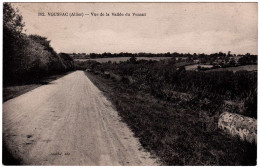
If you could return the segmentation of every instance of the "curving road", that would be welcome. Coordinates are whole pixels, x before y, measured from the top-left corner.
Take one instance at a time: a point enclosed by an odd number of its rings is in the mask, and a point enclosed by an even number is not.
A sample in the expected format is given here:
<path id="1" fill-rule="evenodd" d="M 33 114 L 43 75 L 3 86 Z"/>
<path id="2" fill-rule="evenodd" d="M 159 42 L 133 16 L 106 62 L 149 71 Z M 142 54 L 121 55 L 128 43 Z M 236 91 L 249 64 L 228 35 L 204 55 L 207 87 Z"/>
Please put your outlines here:
<path id="1" fill-rule="evenodd" d="M 3 103 L 3 138 L 8 148 L 15 158 L 20 158 L 23 165 L 102 165 L 106 166 L 113 165 L 157 165 L 156 159 L 151 158 L 151 155 L 143 150 L 139 143 L 125 123 L 121 122 L 117 113 L 112 107 L 111 103 L 105 98 L 101 92 L 88 78 L 83 71 L 77 71 L 56 80 L 47 85 L 42 86 L 20 96 Z"/>

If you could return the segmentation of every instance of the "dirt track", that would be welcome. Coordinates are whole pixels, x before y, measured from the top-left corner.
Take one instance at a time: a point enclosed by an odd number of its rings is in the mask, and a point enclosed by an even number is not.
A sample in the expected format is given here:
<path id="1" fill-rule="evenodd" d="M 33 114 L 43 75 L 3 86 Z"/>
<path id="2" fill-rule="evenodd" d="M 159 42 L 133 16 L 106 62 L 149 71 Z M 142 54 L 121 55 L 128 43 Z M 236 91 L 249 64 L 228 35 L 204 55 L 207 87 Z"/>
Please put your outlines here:
<path id="1" fill-rule="evenodd" d="M 151 158 L 150 154 L 143 151 L 137 139 L 133 137 L 133 134 L 125 123 L 121 122 L 117 113 L 112 107 L 111 103 L 103 96 L 101 92 L 88 78 L 83 71 L 77 71 L 46 85 L 35 89 L 14 99 L 8 101 L 3 104 L 3 137 L 11 153 L 22 160 L 22 164 L 27 165 L 157 165 L 156 160 Z"/>

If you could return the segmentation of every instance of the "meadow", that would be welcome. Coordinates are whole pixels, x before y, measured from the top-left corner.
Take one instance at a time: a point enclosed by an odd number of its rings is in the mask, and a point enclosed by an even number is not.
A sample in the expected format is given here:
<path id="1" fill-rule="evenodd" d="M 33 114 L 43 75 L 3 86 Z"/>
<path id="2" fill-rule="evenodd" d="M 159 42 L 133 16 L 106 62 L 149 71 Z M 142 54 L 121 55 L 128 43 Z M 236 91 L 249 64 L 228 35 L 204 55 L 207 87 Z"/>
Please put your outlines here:
<path id="1" fill-rule="evenodd" d="M 235 72 L 244 70 L 245 71 L 257 71 L 258 69 L 258 65 L 244 65 L 240 66 L 234 67 L 220 68 L 208 70 L 209 72 L 216 71 L 231 71 Z"/>
<path id="2" fill-rule="evenodd" d="M 203 68 L 212 68 L 213 66 L 214 65 L 209 65 L 199 64 L 195 64 L 193 65 L 189 65 L 185 66 L 185 70 L 198 70 L 198 66 L 202 67 Z"/>

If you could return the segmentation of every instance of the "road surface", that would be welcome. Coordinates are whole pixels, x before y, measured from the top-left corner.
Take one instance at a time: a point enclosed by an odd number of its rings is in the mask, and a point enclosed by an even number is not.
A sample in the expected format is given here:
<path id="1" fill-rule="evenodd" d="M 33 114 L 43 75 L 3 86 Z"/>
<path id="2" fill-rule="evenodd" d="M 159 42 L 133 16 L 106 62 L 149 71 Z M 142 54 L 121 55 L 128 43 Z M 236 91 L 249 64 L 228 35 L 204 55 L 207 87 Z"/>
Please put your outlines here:
<path id="1" fill-rule="evenodd" d="M 47 85 L 42 86 L 8 101 L 3 104 L 3 136 L 7 147 L 14 156 L 21 159 L 23 165 L 102 165 L 106 166 L 113 165 L 157 165 L 157 161 L 149 153 L 144 151 L 139 142 L 133 135 L 129 128 L 121 121 L 117 113 L 112 107 L 111 103 L 105 98 L 101 92 L 88 78 L 83 71 L 76 71 L 59 79 L 54 81 Z"/>

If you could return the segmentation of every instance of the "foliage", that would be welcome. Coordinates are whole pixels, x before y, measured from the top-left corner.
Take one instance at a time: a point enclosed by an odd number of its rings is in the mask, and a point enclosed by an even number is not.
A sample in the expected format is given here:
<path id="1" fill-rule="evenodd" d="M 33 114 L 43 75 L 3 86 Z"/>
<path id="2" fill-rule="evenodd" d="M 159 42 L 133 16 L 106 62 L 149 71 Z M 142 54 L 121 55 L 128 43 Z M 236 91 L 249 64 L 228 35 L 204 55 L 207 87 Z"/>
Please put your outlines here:
<path id="1" fill-rule="evenodd" d="M 131 63 L 135 64 L 137 60 L 135 56 L 133 56 L 129 59 L 130 63 Z"/>
<path id="2" fill-rule="evenodd" d="M 24 24 L 22 21 L 22 16 L 20 15 L 18 10 L 13 9 L 10 3 L 4 3 L 3 10 L 4 17 L 3 20 L 3 69 L 4 85 L 8 85 L 12 84 L 33 82 L 44 76 L 67 71 L 74 68 L 73 60 L 71 59 L 69 55 L 64 56 L 64 54 L 57 54 L 54 50 L 50 45 L 50 41 L 45 37 L 37 35 L 27 35 L 22 32 L 23 30 Z"/>
<path id="3" fill-rule="evenodd" d="M 208 111 L 209 115 L 212 116 L 219 113 L 225 100 L 245 102 L 244 107 L 245 105 L 246 110 L 243 115 L 251 116 L 256 118 L 256 99 L 257 77 L 257 73 L 255 72 L 240 71 L 236 72 L 228 71 L 215 71 L 211 72 L 195 71 L 186 71 L 182 66 L 180 67 L 173 61 L 147 61 L 144 60 L 133 63 L 129 62 L 113 63 L 96 63 L 92 61 L 90 66 L 87 68 L 102 72 L 107 71 L 125 77 L 131 78 L 132 82 L 128 87 L 135 90 L 143 91 L 163 100 L 170 101 L 176 101 L 176 92 L 185 93 L 192 95 L 193 99 L 188 101 L 182 101 L 182 104 L 197 108 L 199 104 L 204 101 L 209 102 L 199 106 L 200 110 Z"/>
<path id="4" fill-rule="evenodd" d="M 208 108 L 216 109 L 218 102 L 214 100 L 217 104 L 211 103 L 202 103 L 201 95 L 198 95 L 191 100 L 183 103 L 177 103 L 177 99 L 168 101 L 163 98 L 158 98 L 149 93 L 139 90 L 133 89 L 132 85 L 127 84 L 119 80 L 112 80 L 104 78 L 100 75 L 96 75 L 86 72 L 91 81 L 106 95 L 116 108 L 123 121 L 127 123 L 141 143 L 144 148 L 152 153 L 157 155 L 163 163 L 163 165 L 249 165 L 256 165 L 256 146 L 239 140 L 239 139 L 225 135 L 216 129 L 216 117 L 208 115 L 209 111 Z M 98 70 L 103 65 L 99 65 L 94 69 Z M 199 105 L 205 105 L 205 107 L 199 109 Z M 179 91 L 176 96 L 183 95 Z M 103 64 L 106 71 L 108 66 Z M 161 88 L 156 88 L 153 90 L 158 90 Z M 203 102 L 208 102 L 205 98 Z M 164 82 L 159 79 L 158 82 Z M 170 91 L 171 87 L 167 90 Z"/>
<path id="5" fill-rule="evenodd" d="M 14 10 L 10 3 L 3 3 L 3 24 L 4 32 L 7 33 L 7 31 L 15 36 L 16 35 L 20 35 L 23 29 L 24 25 L 24 23 L 22 21 L 22 17 L 19 13 L 19 11 L 18 9 Z"/>
<path id="6" fill-rule="evenodd" d="M 241 65 L 256 64 L 257 62 L 257 56 L 255 55 L 250 55 L 248 52 L 247 54 L 240 58 L 238 61 Z"/>

